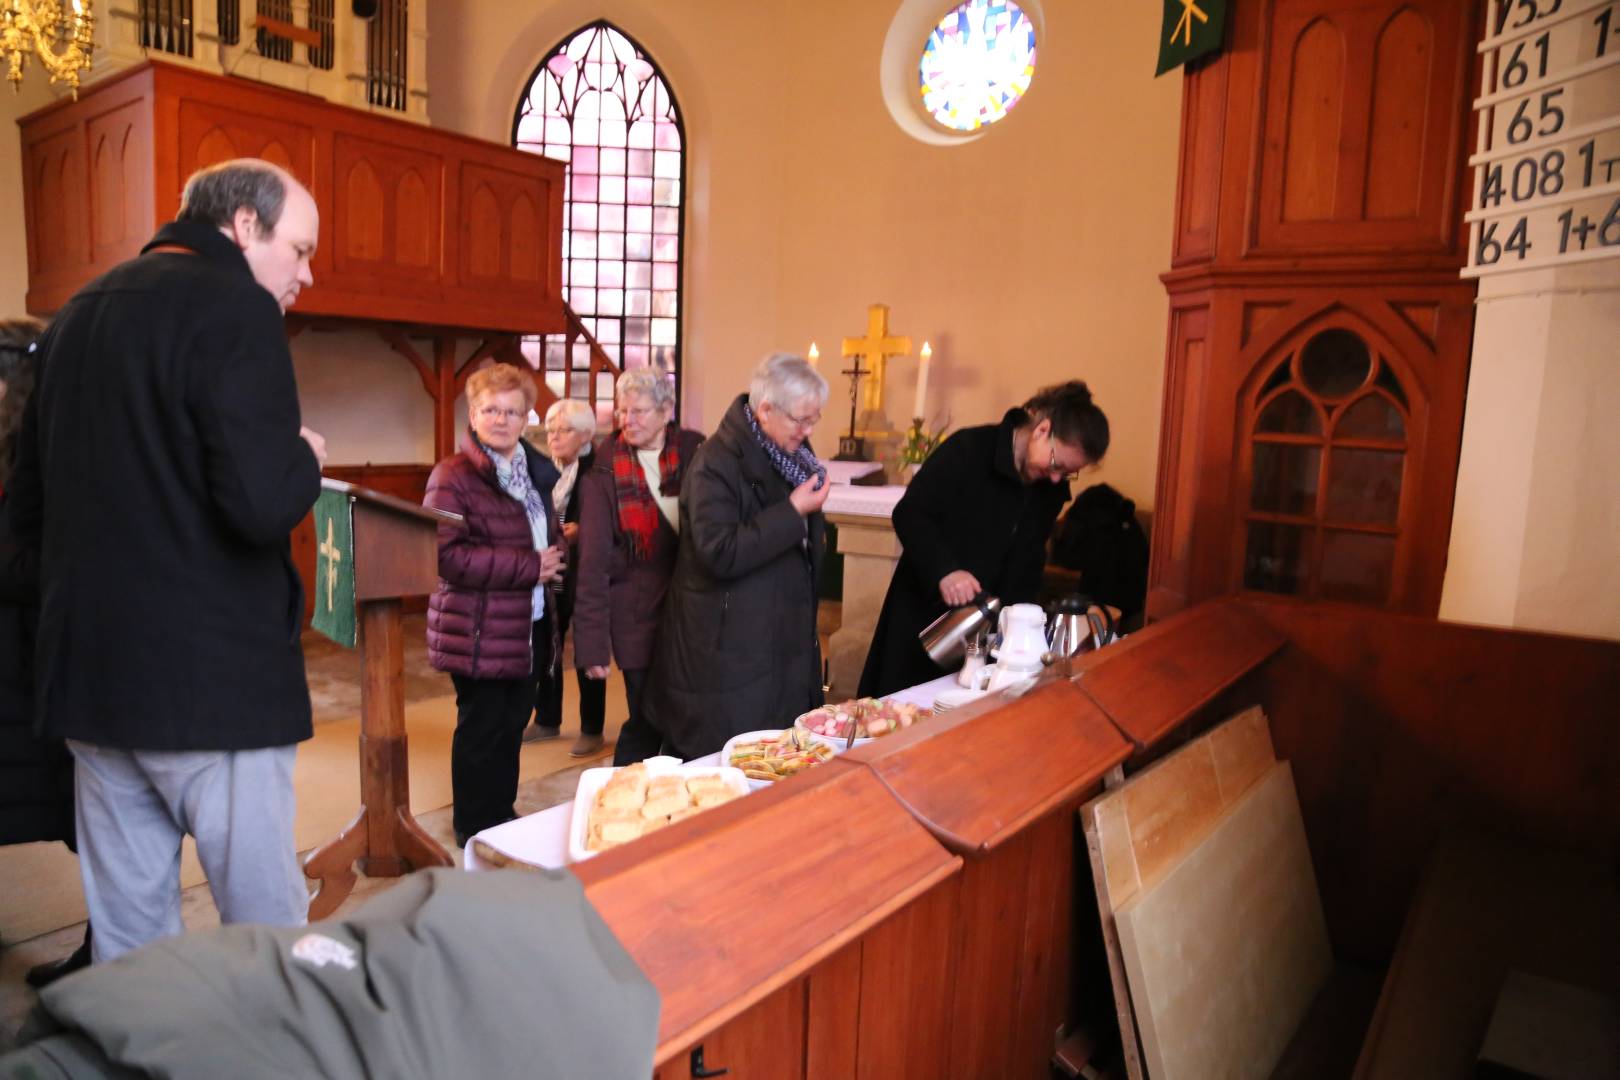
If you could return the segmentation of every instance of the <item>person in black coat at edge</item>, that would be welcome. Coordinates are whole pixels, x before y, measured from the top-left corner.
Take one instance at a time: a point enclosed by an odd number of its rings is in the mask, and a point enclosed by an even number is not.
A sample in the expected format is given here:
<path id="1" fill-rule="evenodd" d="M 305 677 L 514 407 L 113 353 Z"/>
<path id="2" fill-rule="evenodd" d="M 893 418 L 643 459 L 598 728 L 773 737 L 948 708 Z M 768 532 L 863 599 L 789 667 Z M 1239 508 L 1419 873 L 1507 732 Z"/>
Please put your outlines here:
<path id="1" fill-rule="evenodd" d="M 14 459 L 16 439 L 23 412 L 36 380 L 36 355 L 29 347 L 45 327 L 35 319 L 0 319 L 0 845 L 60 841 L 75 849 L 72 758 L 63 740 L 42 738 L 34 731 L 33 684 L 33 653 L 38 614 L 38 552 L 18 543 L 12 532 L 4 493 Z M 88 926 L 84 941 L 70 956 L 33 967 L 25 976 L 29 984 L 39 988 L 89 964 L 91 939 Z"/>
<path id="2" fill-rule="evenodd" d="M 680 547 L 666 600 L 644 698 L 647 721 L 664 735 L 666 749 L 686 760 L 720 750 L 733 735 L 752 730 L 784 727 L 823 701 L 817 610 L 817 579 L 824 542 L 823 506 L 830 490 L 825 471 L 807 441 L 819 419 L 829 391 L 825 380 L 804 358 L 774 353 L 757 367 L 748 392 L 734 399 L 715 434 L 698 449 L 680 496 Z"/>
<path id="3" fill-rule="evenodd" d="M 947 609 L 967 604 L 981 591 L 997 597 L 1006 605 L 1037 600 L 1049 534 L 1070 493 L 1069 484 L 1080 471 L 1100 461 L 1109 446 L 1109 425 L 1084 382 L 1076 380 L 1043 389 L 1019 408 L 1010 409 L 999 424 L 967 428 L 952 435 L 923 464 L 893 511 L 893 524 L 903 549 L 880 613 L 859 686 L 860 696 L 882 696 L 938 677 L 942 672 L 921 646 L 917 635 Z"/>

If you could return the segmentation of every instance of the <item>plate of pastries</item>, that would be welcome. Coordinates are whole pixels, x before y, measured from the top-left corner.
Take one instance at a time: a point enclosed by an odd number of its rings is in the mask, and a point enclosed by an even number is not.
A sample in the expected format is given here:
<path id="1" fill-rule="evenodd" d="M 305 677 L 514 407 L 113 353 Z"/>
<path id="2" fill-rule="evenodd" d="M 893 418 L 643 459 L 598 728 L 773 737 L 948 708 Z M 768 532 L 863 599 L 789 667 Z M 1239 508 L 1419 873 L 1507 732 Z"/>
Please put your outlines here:
<path id="1" fill-rule="evenodd" d="M 801 715 L 795 722 L 795 726 L 812 734 L 831 740 L 840 747 L 848 737 L 851 724 L 855 726 L 855 740 L 856 744 L 893 733 L 910 726 L 926 713 L 916 705 L 873 698 L 861 698 L 835 704 L 828 704 Z"/>
<path id="2" fill-rule="evenodd" d="M 831 759 L 836 754 L 836 748 L 826 740 L 797 727 L 785 729 L 768 729 L 739 734 L 728 741 L 721 752 L 720 760 L 723 764 L 742 770 L 751 788 L 758 790 Z"/>
<path id="3" fill-rule="evenodd" d="M 683 766 L 676 758 L 655 758 L 620 768 L 597 768 L 584 771 L 577 789 L 570 826 L 569 858 L 578 862 L 749 793 L 748 781 L 739 769 L 722 766 Z"/>

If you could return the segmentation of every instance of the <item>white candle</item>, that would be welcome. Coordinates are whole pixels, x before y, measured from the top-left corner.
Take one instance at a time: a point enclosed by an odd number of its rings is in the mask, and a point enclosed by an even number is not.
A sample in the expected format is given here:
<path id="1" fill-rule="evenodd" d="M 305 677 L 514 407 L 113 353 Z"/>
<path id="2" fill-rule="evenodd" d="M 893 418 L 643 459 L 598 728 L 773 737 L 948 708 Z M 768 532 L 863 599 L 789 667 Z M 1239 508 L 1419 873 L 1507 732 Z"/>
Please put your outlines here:
<path id="1" fill-rule="evenodd" d="M 812 342 L 808 348 L 807 358 L 812 367 L 817 367 L 819 363 L 819 351 L 815 342 Z"/>
<path id="2" fill-rule="evenodd" d="M 931 345 L 925 341 L 920 353 L 920 358 L 913 413 L 913 419 L 922 419 L 926 417 L 926 395 L 928 375 L 931 359 Z"/>

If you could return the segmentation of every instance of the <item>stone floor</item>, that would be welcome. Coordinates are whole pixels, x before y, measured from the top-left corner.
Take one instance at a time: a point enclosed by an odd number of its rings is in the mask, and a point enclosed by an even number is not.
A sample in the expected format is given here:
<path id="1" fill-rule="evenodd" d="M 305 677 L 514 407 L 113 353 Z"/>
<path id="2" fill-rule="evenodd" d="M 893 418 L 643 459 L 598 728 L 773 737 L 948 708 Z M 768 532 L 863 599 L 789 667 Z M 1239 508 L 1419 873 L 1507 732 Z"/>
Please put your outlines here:
<path id="1" fill-rule="evenodd" d="M 22 978 L 31 966 L 71 954 L 83 938 L 84 924 L 80 923 L 0 948 L 0 1053 L 14 1045 L 17 1033 L 38 997 Z M 358 652 L 340 648 L 319 635 L 306 633 L 304 647 L 316 723 L 354 715 L 360 710 Z M 426 657 L 424 616 L 405 617 L 405 696 L 407 704 L 452 693 L 448 677 L 431 669 Z M 536 812 L 572 798 L 581 772 L 593 762 L 525 780 L 520 785 L 515 807 L 520 815 Z M 182 918 L 188 931 L 218 926 L 218 916 L 206 884 L 182 891 Z M 459 860 L 461 854 L 454 841 L 450 806 L 418 815 L 417 820 L 435 840 Z M 361 877 L 350 896 L 337 909 L 338 916 L 348 912 L 399 880 Z M 838 626 L 840 604 L 823 601 L 817 616 L 824 650 L 827 638 Z M 7 883 L 7 888 L 27 887 L 26 883 Z"/>

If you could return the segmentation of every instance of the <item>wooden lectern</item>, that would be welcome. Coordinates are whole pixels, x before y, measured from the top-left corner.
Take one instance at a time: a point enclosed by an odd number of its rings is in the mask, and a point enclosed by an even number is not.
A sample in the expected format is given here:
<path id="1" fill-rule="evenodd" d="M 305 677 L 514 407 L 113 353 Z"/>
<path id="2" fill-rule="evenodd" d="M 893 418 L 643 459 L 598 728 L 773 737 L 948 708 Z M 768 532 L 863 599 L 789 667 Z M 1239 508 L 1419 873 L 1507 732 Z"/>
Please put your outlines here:
<path id="1" fill-rule="evenodd" d="M 309 919 L 324 919 L 351 893 L 358 872 L 377 877 L 396 877 L 419 868 L 454 865 L 450 856 L 417 825 L 409 809 L 406 735 L 404 721 L 401 597 L 430 593 L 437 585 L 437 525 L 442 521 L 458 521 L 460 517 L 330 478 L 322 480 L 323 490 L 345 493 L 352 501 L 354 596 L 358 604 L 358 642 L 361 650 L 362 722 L 360 741 L 361 810 L 338 836 L 313 850 L 304 861 L 304 874 L 319 883 L 310 903 Z"/>

